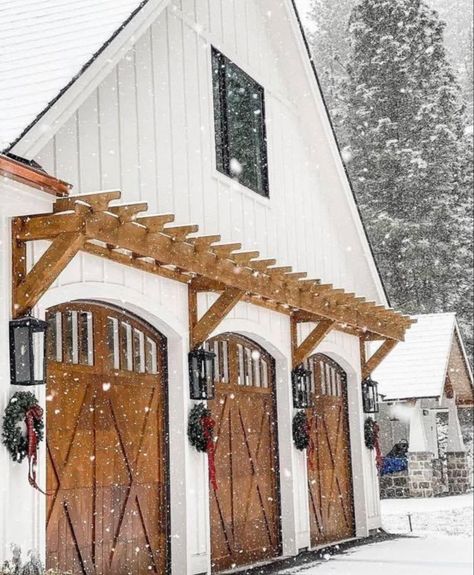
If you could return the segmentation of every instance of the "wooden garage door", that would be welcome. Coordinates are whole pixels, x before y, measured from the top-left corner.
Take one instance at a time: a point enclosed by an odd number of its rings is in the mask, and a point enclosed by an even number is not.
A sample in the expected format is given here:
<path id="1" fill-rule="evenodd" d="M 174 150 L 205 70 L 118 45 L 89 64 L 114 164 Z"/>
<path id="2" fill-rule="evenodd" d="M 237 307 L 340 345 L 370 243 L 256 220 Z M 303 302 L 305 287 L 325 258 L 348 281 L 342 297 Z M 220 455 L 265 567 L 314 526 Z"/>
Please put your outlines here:
<path id="1" fill-rule="evenodd" d="M 112 308 L 86 303 L 73 303 L 49 310 L 47 413 L 47 488 L 53 495 L 48 498 L 47 521 L 47 565 L 80 575 L 141 575 L 148 573 L 164 574 L 167 566 L 167 521 L 165 423 L 165 396 L 164 391 L 166 342 L 162 336 L 137 319 Z"/>
<path id="2" fill-rule="evenodd" d="M 216 369 L 218 380 L 216 384 L 216 399 L 208 403 L 217 422 L 216 469 L 218 488 L 217 492 L 211 491 L 211 524 L 212 568 L 216 571 L 277 556 L 280 552 L 280 514 L 278 484 L 277 432 L 275 402 L 274 361 L 265 351 L 249 340 L 233 335 L 225 335 L 211 341 L 208 345 L 217 354 Z"/>
<path id="3" fill-rule="evenodd" d="M 312 371 L 312 408 L 308 410 L 311 437 L 313 442 L 313 454 L 309 449 L 308 468 L 308 479 L 310 514 L 311 545 L 315 546 L 348 538 L 354 536 L 351 460 L 349 434 L 346 375 L 339 365 L 326 356 L 317 353 L 308 360 L 307 367 Z"/>

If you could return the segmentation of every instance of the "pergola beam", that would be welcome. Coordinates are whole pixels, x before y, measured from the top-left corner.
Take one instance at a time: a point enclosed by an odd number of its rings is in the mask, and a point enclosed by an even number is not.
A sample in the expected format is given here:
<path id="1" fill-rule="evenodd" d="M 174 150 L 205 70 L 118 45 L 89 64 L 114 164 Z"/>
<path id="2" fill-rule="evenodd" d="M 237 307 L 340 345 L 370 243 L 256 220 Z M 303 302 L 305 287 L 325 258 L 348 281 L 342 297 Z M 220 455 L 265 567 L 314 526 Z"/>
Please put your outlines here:
<path id="1" fill-rule="evenodd" d="M 380 364 L 393 349 L 397 345 L 398 341 L 391 339 L 386 339 L 380 347 L 369 359 L 364 362 L 362 369 L 362 378 L 364 379 L 368 377 Z"/>
<path id="2" fill-rule="evenodd" d="M 74 209 L 78 202 L 82 202 L 86 204 L 94 211 L 103 211 L 108 209 L 110 202 L 121 198 L 121 194 L 120 190 L 108 190 L 87 194 L 83 194 L 79 196 L 71 196 L 58 199 L 55 203 L 53 207 L 54 212 L 60 212 L 72 210 Z"/>
<path id="3" fill-rule="evenodd" d="M 356 310 L 348 309 L 344 310 L 321 295 L 316 295 L 307 290 L 298 289 L 297 293 L 286 286 L 279 276 L 272 275 L 271 280 L 264 272 L 256 277 L 250 268 L 241 268 L 240 272 L 236 273 L 236 265 L 230 258 L 232 251 L 240 250 L 240 244 L 233 244 L 225 246 L 213 247 L 210 252 L 197 253 L 191 244 L 174 242 L 170 237 L 163 234 L 150 234 L 138 237 L 131 226 L 124 234 L 116 218 L 104 212 L 94 214 L 94 218 L 86 220 L 86 232 L 88 236 L 115 245 L 120 245 L 136 253 L 153 254 L 156 259 L 165 263 L 173 263 L 182 269 L 220 281 L 225 285 L 238 288 L 289 305 L 298 309 L 305 309 L 329 318 L 355 325 L 361 320 L 367 329 L 386 337 L 402 338 L 405 330 L 403 326 L 389 325 L 385 320 L 379 321 L 368 313 L 364 314 Z M 323 290 L 323 293 L 330 294 L 330 290 Z"/>
<path id="4" fill-rule="evenodd" d="M 292 330 L 292 335 L 295 340 L 292 345 L 293 349 L 293 356 L 292 360 L 293 368 L 295 368 L 304 362 L 313 352 L 325 337 L 332 329 L 336 322 L 333 320 L 321 320 L 317 325 L 304 340 L 301 344 L 298 345 L 296 340 L 297 334 L 296 325 Z M 293 317 L 292 319 L 293 322 L 297 323 Z"/>
<path id="5" fill-rule="evenodd" d="M 290 266 L 277 267 L 275 259 L 257 260 L 258 252 L 241 252 L 241 243 L 215 244 L 220 241 L 220 236 L 187 237 L 189 233 L 198 232 L 197 226 L 185 226 L 165 227 L 175 219 L 171 214 L 137 217 L 147 205 L 143 202 L 125 205 L 108 205 L 121 196 L 118 191 L 63 198 L 56 202 L 54 213 L 15 219 L 15 239 L 18 254 L 24 242 L 42 239 L 54 240 L 67 234 L 85 236 L 78 249 L 154 273 L 171 276 L 188 283 L 212 286 L 212 291 L 219 290 L 229 294 L 229 288 L 242 292 L 241 298 L 274 309 L 332 322 L 335 329 L 341 325 L 382 339 L 403 340 L 405 330 L 413 323 L 411 319 L 327 284 L 323 284 L 318 280 L 306 280 L 304 272 L 293 272 Z M 59 260 L 68 259 L 68 254 L 77 253 L 74 248 L 68 248 Z M 220 303 L 226 312 L 226 296 Z M 53 249 L 52 254 L 59 257 L 58 251 Z M 172 271 L 162 265 L 174 266 Z M 23 300 L 25 295 L 19 290 Z"/>
<path id="6" fill-rule="evenodd" d="M 197 309 L 196 292 L 190 288 L 189 291 L 194 291 L 190 296 L 190 312 L 191 317 L 190 326 L 190 332 L 191 348 L 195 349 L 204 343 L 212 333 L 228 314 L 243 297 L 244 292 L 236 288 L 227 288 L 211 306 L 201 318 L 197 321 Z"/>
<path id="7" fill-rule="evenodd" d="M 75 232 L 76 233 L 64 233 L 56 237 L 46 251 L 26 275 L 23 280 L 18 283 L 14 283 L 13 294 L 13 317 L 19 317 L 28 313 L 34 306 L 51 285 L 66 266 L 78 252 L 86 239 L 83 234 Z M 12 257 L 16 257 L 15 253 Z"/>

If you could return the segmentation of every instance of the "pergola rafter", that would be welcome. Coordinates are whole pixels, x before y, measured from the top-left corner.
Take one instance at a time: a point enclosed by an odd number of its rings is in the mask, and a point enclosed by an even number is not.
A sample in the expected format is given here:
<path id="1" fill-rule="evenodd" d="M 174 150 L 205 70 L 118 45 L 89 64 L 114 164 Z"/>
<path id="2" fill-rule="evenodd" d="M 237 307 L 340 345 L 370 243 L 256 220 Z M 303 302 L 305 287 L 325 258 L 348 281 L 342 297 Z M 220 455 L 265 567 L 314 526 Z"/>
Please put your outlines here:
<path id="1" fill-rule="evenodd" d="M 241 252 L 241 243 L 219 244 L 220 235 L 196 236 L 198 226 L 169 226 L 175 220 L 172 214 L 140 215 L 146 211 L 147 203 L 122 204 L 110 204 L 120 199 L 120 191 L 110 191 L 57 199 L 52 213 L 15 218 L 13 226 L 13 240 L 14 260 L 23 254 L 25 242 L 37 240 L 51 240 L 51 247 L 28 274 L 21 266 L 13 265 L 13 288 L 14 316 L 22 315 L 34 306 L 44 291 L 32 286 L 39 279 L 48 287 L 77 252 L 83 251 L 140 269 L 194 285 L 194 289 L 208 288 L 212 291 L 228 292 L 229 287 L 239 291 L 240 299 L 253 302 L 288 314 L 299 313 L 311 318 L 327 320 L 350 329 L 397 341 L 403 340 L 405 331 L 414 321 L 407 317 L 317 280 L 307 280 L 305 272 L 294 272 L 290 266 L 277 266 L 274 259 L 258 260 L 259 252 Z M 64 238 L 75 238 L 71 244 Z"/>

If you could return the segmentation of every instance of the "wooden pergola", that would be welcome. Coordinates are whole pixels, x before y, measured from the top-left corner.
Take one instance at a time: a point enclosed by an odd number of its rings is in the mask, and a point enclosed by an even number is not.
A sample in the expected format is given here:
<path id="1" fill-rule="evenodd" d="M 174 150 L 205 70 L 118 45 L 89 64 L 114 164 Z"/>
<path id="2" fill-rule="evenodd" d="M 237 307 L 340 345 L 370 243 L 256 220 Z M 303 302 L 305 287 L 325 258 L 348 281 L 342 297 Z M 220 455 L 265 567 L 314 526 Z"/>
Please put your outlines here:
<path id="1" fill-rule="evenodd" d="M 338 329 L 360 337 L 362 342 L 369 340 L 383 340 L 380 349 L 367 361 L 363 360 L 363 377 L 368 376 L 398 342 L 403 340 L 405 332 L 413 322 L 411 318 L 315 279 L 308 279 L 305 272 L 294 272 L 290 266 L 278 266 L 275 259 L 259 259 L 258 251 L 242 251 L 240 243 L 223 244 L 219 235 L 199 236 L 197 225 L 173 226 L 174 216 L 170 214 L 146 215 L 148 207 L 146 203 L 117 204 L 122 194 L 118 191 L 106 191 L 92 194 L 61 197 L 56 200 L 52 213 L 19 217 L 12 222 L 13 244 L 13 317 L 19 317 L 29 312 L 76 254 L 81 251 L 187 284 L 189 292 L 190 340 L 192 348 L 200 346 L 239 301 L 246 301 L 289 315 L 291 322 L 294 367 L 302 363 L 312 352 L 331 329 Z M 48 240 L 52 243 L 31 270 L 27 272 L 27 241 Z M 200 319 L 197 312 L 197 293 L 210 291 L 221 294 Z M 304 341 L 298 343 L 297 324 L 310 321 L 317 324 Z"/>

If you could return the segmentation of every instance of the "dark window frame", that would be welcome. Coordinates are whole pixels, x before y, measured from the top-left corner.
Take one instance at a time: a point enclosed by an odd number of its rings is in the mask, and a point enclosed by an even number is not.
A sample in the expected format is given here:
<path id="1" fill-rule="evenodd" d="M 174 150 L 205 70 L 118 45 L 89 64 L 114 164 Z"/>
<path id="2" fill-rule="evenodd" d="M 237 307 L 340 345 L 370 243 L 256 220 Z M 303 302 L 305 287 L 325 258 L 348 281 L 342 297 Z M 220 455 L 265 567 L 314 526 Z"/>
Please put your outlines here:
<path id="1" fill-rule="evenodd" d="M 243 186 L 265 198 L 269 198 L 268 149 L 265 107 L 265 89 L 243 70 L 218 50 L 211 46 L 213 98 L 214 108 L 215 150 L 216 169 L 221 173 L 237 181 Z M 235 72 L 259 94 L 259 100 L 261 108 L 259 127 L 260 133 L 258 152 L 260 160 L 256 166 L 261 184 L 256 183 L 252 185 L 249 181 L 243 181 L 231 171 L 229 123 L 227 92 L 227 71 L 229 67 Z"/>

